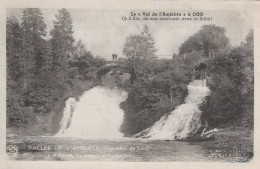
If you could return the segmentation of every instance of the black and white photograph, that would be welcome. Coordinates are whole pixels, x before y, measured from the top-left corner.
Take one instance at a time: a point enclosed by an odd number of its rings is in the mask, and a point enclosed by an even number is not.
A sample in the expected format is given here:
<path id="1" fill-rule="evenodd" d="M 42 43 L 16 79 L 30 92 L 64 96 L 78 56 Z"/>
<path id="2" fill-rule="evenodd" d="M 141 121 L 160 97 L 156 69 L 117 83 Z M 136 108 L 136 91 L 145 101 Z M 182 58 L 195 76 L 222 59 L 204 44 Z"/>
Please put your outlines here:
<path id="1" fill-rule="evenodd" d="M 12 161 L 89 161 L 138 162 L 205 162 L 248 163 L 254 158 L 254 24 L 252 16 L 245 10 L 209 10 L 139 9 L 126 9 L 38 8 L 7 8 L 6 13 L 6 158 Z"/>

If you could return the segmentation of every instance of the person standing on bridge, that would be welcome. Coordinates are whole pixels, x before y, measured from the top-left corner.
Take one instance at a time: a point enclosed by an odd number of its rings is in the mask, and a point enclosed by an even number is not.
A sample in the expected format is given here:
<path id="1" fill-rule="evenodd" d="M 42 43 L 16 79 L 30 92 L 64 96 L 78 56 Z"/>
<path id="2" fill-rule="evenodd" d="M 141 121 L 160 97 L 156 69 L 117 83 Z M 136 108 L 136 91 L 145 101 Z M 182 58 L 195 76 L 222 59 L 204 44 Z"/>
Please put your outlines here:
<path id="1" fill-rule="evenodd" d="M 112 54 L 112 60 L 117 60 L 117 54 Z"/>
<path id="2" fill-rule="evenodd" d="M 174 61 L 176 58 L 176 54 L 174 52 L 173 57 Z"/>

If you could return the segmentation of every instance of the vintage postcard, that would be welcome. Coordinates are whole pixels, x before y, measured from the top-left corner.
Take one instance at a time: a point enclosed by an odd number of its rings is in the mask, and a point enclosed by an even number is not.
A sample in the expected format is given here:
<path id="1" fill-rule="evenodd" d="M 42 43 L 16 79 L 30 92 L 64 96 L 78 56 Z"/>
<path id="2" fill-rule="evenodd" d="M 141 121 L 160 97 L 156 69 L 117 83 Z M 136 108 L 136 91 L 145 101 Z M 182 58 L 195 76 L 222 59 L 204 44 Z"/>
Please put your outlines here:
<path id="1" fill-rule="evenodd" d="M 3 107 L 6 107 L 2 113 L 6 117 L 4 121 L 4 159 L 19 166 L 19 162 L 32 161 L 36 162 L 75 161 L 100 163 L 105 162 L 147 162 L 165 162 L 169 163 L 180 162 L 205 162 L 231 164 L 251 164 L 257 154 L 254 143 L 256 134 L 255 119 L 255 70 L 257 66 L 254 60 L 256 47 L 255 43 L 257 31 L 254 11 L 259 3 L 227 3 L 226 8 L 212 8 L 208 2 L 204 8 L 186 8 L 178 2 L 176 6 L 167 7 L 163 2 L 141 2 L 149 6 L 142 8 L 135 5 L 127 7 L 123 6 L 123 2 L 102 2 L 98 3 L 90 2 L 88 7 L 61 5 L 25 5 L 6 5 L 1 29 L 5 27 L 3 47 L 4 51 L 5 91 L 6 95 Z M 7 162 L 4 167 L 9 167 Z"/>

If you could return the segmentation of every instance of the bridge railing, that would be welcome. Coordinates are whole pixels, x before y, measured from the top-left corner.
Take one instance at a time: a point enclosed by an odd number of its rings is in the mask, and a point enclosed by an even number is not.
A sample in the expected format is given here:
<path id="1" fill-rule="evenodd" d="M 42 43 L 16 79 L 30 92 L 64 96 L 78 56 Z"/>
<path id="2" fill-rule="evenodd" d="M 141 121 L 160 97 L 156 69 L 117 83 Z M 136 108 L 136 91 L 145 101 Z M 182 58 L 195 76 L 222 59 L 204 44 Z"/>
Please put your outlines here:
<path id="1" fill-rule="evenodd" d="M 161 55 L 163 54 L 159 54 L 146 58 L 149 59 L 178 59 L 182 58 L 185 59 L 197 57 L 204 58 L 214 58 L 215 56 L 215 52 L 213 51 L 211 51 L 207 54 L 206 55 L 204 51 L 191 51 L 193 52 L 185 53 L 180 55 L 174 54 L 170 55 L 172 54 Z M 115 61 L 119 60 L 123 60 L 125 58 L 121 58 L 116 55 L 118 54 L 112 54 L 112 60 Z M 134 57 L 144 57 L 141 55 L 137 55 Z M 125 59 L 127 59 L 126 57 Z"/>

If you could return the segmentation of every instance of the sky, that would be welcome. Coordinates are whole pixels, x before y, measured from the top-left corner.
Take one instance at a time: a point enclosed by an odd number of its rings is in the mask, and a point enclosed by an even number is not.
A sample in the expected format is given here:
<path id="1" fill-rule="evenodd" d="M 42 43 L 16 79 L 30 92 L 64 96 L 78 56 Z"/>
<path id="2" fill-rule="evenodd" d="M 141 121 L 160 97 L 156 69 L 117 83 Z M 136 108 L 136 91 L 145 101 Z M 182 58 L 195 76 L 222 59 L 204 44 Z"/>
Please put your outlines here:
<path id="1" fill-rule="evenodd" d="M 144 25 L 147 24 L 155 41 L 155 47 L 159 50 L 155 53 L 160 58 L 171 58 L 173 53 L 178 53 L 178 50 L 181 44 L 200 29 L 204 24 L 213 24 L 224 27 L 226 30 L 226 35 L 230 40 L 231 46 L 238 46 L 245 38 L 251 28 L 253 28 L 253 22 L 250 16 L 245 11 L 203 11 L 205 17 L 212 17 L 212 21 L 175 21 L 171 20 L 165 21 L 123 21 L 122 16 L 130 16 L 130 12 L 143 12 L 143 10 L 121 10 L 113 9 L 115 10 L 75 9 L 68 9 L 71 15 L 73 22 L 74 39 L 77 41 L 81 39 L 84 44 L 86 41 L 86 48 L 94 54 L 94 56 L 99 56 L 108 60 L 111 60 L 112 56 L 111 55 L 115 53 L 120 57 L 125 57 L 123 53 L 123 49 L 125 41 L 128 36 L 140 33 Z M 58 11 L 58 9 L 41 9 L 47 28 L 48 34 L 46 38 L 50 38 L 49 33 L 52 28 L 53 30 L 53 22 Z M 24 9 L 9 9 L 7 12 L 7 16 L 14 15 L 21 23 L 22 11 Z M 189 12 L 191 13 L 194 11 L 176 11 L 171 10 L 165 11 L 162 12 L 178 12 L 185 13 Z M 147 12 L 161 12 L 161 10 L 144 10 Z"/>

